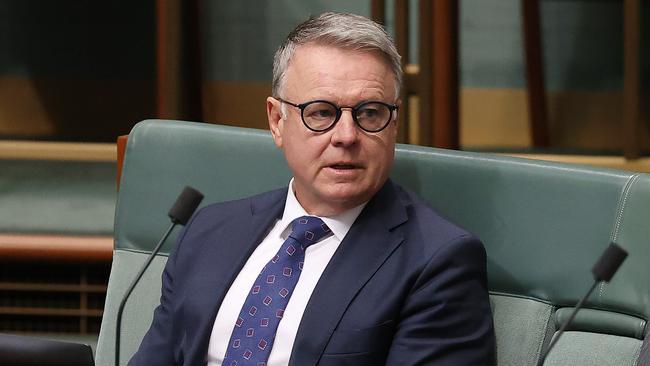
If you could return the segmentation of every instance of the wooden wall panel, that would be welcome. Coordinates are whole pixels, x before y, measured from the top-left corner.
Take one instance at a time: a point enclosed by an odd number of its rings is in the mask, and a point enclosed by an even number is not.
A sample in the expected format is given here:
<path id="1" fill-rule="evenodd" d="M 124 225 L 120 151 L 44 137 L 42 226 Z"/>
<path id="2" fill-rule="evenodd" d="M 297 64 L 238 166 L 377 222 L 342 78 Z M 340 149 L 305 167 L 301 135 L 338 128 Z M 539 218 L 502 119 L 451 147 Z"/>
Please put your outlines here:
<path id="1" fill-rule="evenodd" d="M 22 77 L 0 76 L 0 136 L 41 139 L 114 142 L 118 135 L 127 134 L 135 123 L 143 119 L 154 117 L 154 101 L 152 81 L 57 78 L 36 77 L 32 78 Z"/>

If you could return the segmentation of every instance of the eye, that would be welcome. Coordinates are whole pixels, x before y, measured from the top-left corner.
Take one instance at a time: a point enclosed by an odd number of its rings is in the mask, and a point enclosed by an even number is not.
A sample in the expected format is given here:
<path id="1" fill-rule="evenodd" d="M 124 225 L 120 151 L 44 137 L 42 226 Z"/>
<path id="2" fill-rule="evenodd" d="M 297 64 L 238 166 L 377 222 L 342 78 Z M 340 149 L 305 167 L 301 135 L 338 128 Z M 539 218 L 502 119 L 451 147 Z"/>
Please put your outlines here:
<path id="1" fill-rule="evenodd" d="M 361 120 L 377 120 L 377 119 L 381 120 L 386 119 L 390 111 L 385 105 L 377 103 L 368 103 L 363 105 L 362 105 L 357 109 L 356 114 L 357 118 Z"/>
<path id="2" fill-rule="evenodd" d="M 370 107 L 364 107 L 364 108 L 358 111 L 357 116 L 359 118 L 376 118 L 380 113 L 378 109 Z"/>
<path id="3" fill-rule="evenodd" d="M 314 110 L 310 115 L 310 117 L 319 118 L 331 118 L 334 114 L 332 110 L 330 109 L 324 108 L 320 108 L 322 109 Z"/>
<path id="4" fill-rule="evenodd" d="M 304 113 L 305 117 L 309 119 L 318 120 L 330 120 L 336 118 L 336 110 L 330 105 L 326 103 L 315 103 L 306 107 Z"/>

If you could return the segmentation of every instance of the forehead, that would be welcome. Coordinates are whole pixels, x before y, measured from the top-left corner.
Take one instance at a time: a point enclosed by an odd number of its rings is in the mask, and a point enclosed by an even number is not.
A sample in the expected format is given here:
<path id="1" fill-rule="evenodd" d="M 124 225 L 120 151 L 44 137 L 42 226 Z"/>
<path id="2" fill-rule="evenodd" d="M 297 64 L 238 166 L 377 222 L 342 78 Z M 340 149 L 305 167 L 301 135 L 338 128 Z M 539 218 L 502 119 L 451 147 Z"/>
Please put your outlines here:
<path id="1" fill-rule="evenodd" d="M 288 98 L 298 98 L 302 101 L 310 99 L 326 99 L 336 101 L 349 100 L 378 99 L 393 102 L 395 98 L 395 77 L 389 64 L 379 51 L 369 51 L 347 50 L 332 46 L 311 43 L 299 46 L 294 52 L 286 72 L 285 89 Z"/>

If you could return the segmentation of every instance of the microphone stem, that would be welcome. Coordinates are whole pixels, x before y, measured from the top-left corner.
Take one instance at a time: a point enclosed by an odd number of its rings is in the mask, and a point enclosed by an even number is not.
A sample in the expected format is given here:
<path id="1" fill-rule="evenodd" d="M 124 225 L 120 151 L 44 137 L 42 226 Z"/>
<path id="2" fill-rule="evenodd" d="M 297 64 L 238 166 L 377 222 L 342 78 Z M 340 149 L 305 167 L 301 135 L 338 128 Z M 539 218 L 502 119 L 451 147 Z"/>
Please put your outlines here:
<path id="1" fill-rule="evenodd" d="M 165 233 L 150 254 L 145 263 L 126 291 L 120 303 L 117 314 L 116 327 L 115 359 L 115 366 L 119 366 L 120 346 L 121 320 L 123 311 L 128 298 L 138 282 L 153 260 L 167 238 L 176 225 L 176 222 L 172 222 Z"/>
<path id="2" fill-rule="evenodd" d="M 574 309 L 567 321 L 566 320 L 556 334 L 557 336 L 553 337 L 546 351 L 543 355 L 538 361 L 537 366 L 542 366 L 546 358 L 560 337 L 566 329 L 577 314 L 577 313 L 584 303 L 589 297 L 596 287 L 601 281 L 594 281 L 591 287 L 585 296 L 581 298 L 581 299 Z"/>

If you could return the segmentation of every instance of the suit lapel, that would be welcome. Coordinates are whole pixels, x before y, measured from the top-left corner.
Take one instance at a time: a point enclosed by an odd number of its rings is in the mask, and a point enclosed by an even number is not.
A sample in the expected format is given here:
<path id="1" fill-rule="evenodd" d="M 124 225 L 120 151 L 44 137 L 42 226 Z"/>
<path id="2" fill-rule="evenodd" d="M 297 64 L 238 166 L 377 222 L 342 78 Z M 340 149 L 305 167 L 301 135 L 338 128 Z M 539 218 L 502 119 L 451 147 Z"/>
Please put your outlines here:
<path id="1" fill-rule="evenodd" d="M 388 181 L 363 210 L 344 239 L 323 273 L 310 299 L 300 324 L 293 348 L 290 365 L 300 366 L 317 364 L 328 342 L 349 304 L 355 296 L 391 254 L 403 242 L 403 236 L 399 230 L 392 230 L 407 220 L 406 210 L 392 183 Z"/>
<path id="2" fill-rule="evenodd" d="M 267 233 L 269 229 L 281 215 L 286 199 L 286 189 L 251 198 L 250 205 L 250 211 L 244 215 L 233 215 L 231 221 L 220 230 L 214 231 L 206 241 L 205 248 L 198 259 L 196 272 L 199 277 L 192 283 L 191 292 L 186 293 L 186 301 L 192 301 L 190 308 L 199 310 L 187 316 L 199 318 L 189 323 L 197 325 L 195 329 L 188 329 L 188 348 L 186 364 L 196 365 L 204 364 L 210 337 L 215 317 L 222 301 L 230 286 L 251 254 Z M 220 243 L 220 245 L 208 245 L 211 243 Z"/>

